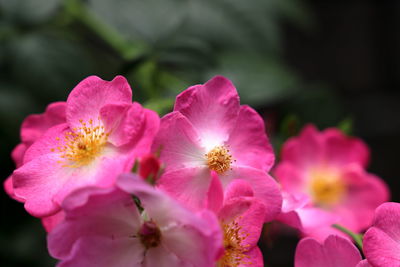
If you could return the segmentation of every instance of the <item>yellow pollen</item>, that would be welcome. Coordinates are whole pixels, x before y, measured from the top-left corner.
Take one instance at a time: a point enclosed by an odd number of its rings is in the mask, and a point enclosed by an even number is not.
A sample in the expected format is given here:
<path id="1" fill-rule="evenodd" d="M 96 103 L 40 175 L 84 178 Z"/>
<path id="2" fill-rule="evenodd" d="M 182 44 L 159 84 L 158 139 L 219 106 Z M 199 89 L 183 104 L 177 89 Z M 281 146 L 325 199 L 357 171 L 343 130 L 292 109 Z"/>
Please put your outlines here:
<path id="1" fill-rule="evenodd" d="M 346 186 L 338 174 L 331 170 L 318 170 L 311 173 L 311 177 L 310 189 L 313 200 L 315 204 L 323 206 L 328 206 L 333 205 L 341 201 L 346 190 Z"/>
<path id="2" fill-rule="evenodd" d="M 216 146 L 210 151 L 206 154 L 205 155 L 207 163 L 208 166 L 210 170 L 214 170 L 215 171 L 219 174 L 221 174 L 225 172 L 231 168 L 232 161 L 232 157 L 229 152 L 230 151 L 224 147 L 226 146 Z"/>
<path id="3" fill-rule="evenodd" d="M 81 120 L 79 120 L 81 127 L 73 128 L 71 132 L 66 132 L 62 143 L 61 141 L 56 149 L 52 148 L 51 151 L 55 151 L 61 153 L 61 157 L 65 161 L 58 161 L 58 163 L 64 163 L 63 167 L 71 167 L 75 168 L 87 165 L 98 156 L 103 149 L 108 139 L 109 133 L 105 133 L 104 126 L 93 126 L 93 120 L 89 120 L 89 125 Z M 56 140 L 61 140 L 57 136 Z"/>
<path id="4" fill-rule="evenodd" d="M 226 224 L 222 224 L 222 227 L 224 235 L 223 246 L 224 244 L 224 253 L 217 263 L 217 267 L 235 267 L 244 264 L 252 264 L 248 260 L 249 256 L 245 254 L 249 248 L 249 244 L 242 244 L 243 240 L 247 238 L 249 234 L 241 232 L 242 227 L 235 221 L 230 222 L 232 223 Z"/>

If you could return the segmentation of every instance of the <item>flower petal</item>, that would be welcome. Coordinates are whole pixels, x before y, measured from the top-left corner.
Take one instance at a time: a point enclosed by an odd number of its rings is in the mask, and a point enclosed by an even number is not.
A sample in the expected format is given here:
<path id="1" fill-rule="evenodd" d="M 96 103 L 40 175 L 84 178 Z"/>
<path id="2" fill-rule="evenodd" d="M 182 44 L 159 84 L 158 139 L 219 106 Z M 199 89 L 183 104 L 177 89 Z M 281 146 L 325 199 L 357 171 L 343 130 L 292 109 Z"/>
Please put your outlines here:
<path id="1" fill-rule="evenodd" d="M 29 115 L 23 122 L 21 126 L 21 138 L 22 142 L 29 146 L 44 134 L 46 130 L 58 124 L 66 123 L 66 102 L 55 102 L 48 105 L 45 112 L 42 114 L 37 114 Z"/>
<path id="2" fill-rule="evenodd" d="M 28 162 L 16 170 L 15 170 L 13 174 L 14 192 L 17 197 L 25 200 L 25 208 L 32 216 L 41 217 L 49 216 L 60 210 L 60 207 L 58 203 L 53 202 L 53 196 L 63 187 L 66 182 L 67 173 L 65 168 L 60 164 L 56 162 L 62 159 L 55 153 L 50 154 L 46 154 Z"/>
<path id="3" fill-rule="evenodd" d="M 91 120 L 97 120 L 100 115 L 100 109 L 107 104 L 116 103 L 132 103 L 132 91 L 126 79 L 121 76 L 116 76 L 111 82 L 103 80 L 96 76 L 90 76 L 79 83 L 71 92 L 67 100 L 66 118 L 68 123 L 71 128 L 82 126 L 80 120 L 87 122 Z"/>
<path id="4" fill-rule="evenodd" d="M 203 85 L 196 85 L 189 88 L 177 96 L 174 111 L 178 111 L 187 117 L 197 131 L 203 143 L 208 150 L 227 141 L 235 125 L 239 110 L 239 97 L 235 88 L 229 80 L 221 76 L 216 76 Z"/>
<path id="5" fill-rule="evenodd" d="M 236 126 L 231 133 L 227 142 L 229 148 L 233 158 L 236 160 L 235 164 L 239 166 L 247 166 L 252 167 L 266 171 L 269 171 L 274 163 L 275 158 L 274 153 L 265 131 L 264 122 L 260 115 L 254 110 L 248 106 L 241 106 L 238 118 L 236 124 Z"/>
<path id="6" fill-rule="evenodd" d="M 207 203 L 207 194 L 209 190 L 211 182 L 211 174 L 208 168 L 200 167 L 194 167 L 190 168 L 185 168 L 178 170 L 170 171 L 163 174 L 158 181 L 157 187 L 166 192 L 171 196 L 188 208 L 195 210 L 200 210 L 206 207 Z"/>
<path id="7" fill-rule="evenodd" d="M 191 266 L 189 264 L 185 264 L 175 255 L 165 248 L 161 246 L 157 246 L 159 247 L 151 248 L 146 252 L 144 263 L 143 261 L 142 266 L 149 267 L 163 267 L 178 266 L 187 267 Z"/>
<path id="8" fill-rule="evenodd" d="M 367 166 L 369 159 L 369 155 L 370 153 L 368 147 L 360 139 L 346 136 L 339 130 L 334 128 L 329 128 L 331 129 L 327 129 L 322 133 L 325 139 L 325 146 L 326 160 L 335 164 L 341 165 L 354 163 L 359 164 L 363 167 Z"/>
<path id="9" fill-rule="evenodd" d="M 399 266 L 400 262 L 400 243 L 394 239 L 382 230 L 375 227 L 371 227 L 364 236 L 363 241 L 363 250 L 365 255 L 368 262 L 374 266 L 385 267 Z M 398 221 L 393 223 L 398 227 Z M 394 218 L 391 215 L 390 218 Z"/>
<path id="10" fill-rule="evenodd" d="M 361 255 L 355 246 L 349 241 L 340 237 L 331 235 L 325 241 L 323 245 L 319 244 L 316 240 L 309 238 L 302 239 L 297 246 L 295 257 L 295 267 L 319 267 L 323 266 L 340 267 L 355 267 L 361 260 Z"/>
<path id="11" fill-rule="evenodd" d="M 272 220 L 279 214 L 281 210 L 282 200 L 282 196 L 278 185 L 274 179 L 264 172 L 257 169 L 252 168 L 248 167 L 233 167 L 231 171 L 225 177 L 222 175 L 220 175 L 221 182 L 226 185 L 234 179 L 242 179 L 246 181 L 250 184 L 254 191 L 254 197 L 257 198 L 264 203 L 266 210 L 265 222 Z"/>
<path id="12" fill-rule="evenodd" d="M 131 236 L 136 234 L 140 225 L 140 215 L 130 195 L 115 189 L 86 188 L 75 191 L 64 200 L 63 207 L 66 212 L 66 216 L 63 222 L 55 227 L 52 232 L 48 235 L 48 246 L 51 255 L 56 258 L 63 259 L 67 257 L 73 249 L 75 243 L 82 237 L 97 235 L 113 240 Z"/>
<path id="13" fill-rule="evenodd" d="M 205 154 L 205 150 L 201 146 L 199 137 L 188 119 L 178 112 L 172 112 L 162 118 L 159 132 L 154 142 L 152 150 L 154 153 L 161 149 L 160 160 L 166 164 L 166 171 L 174 170 L 187 167 L 202 166 L 206 166 Z"/>
<path id="14" fill-rule="evenodd" d="M 298 167 L 306 168 L 310 166 L 314 166 L 317 162 L 321 162 L 323 158 L 324 154 L 323 148 L 324 149 L 322 137 L 316 128 L 312 125 L 306 125 L 303 129 L 298 137 L 293 137 L 288 140 L 283 146 L 282 151 L 282 158 Z"/>
<path id="15" fill-rule="evenodd" d="M 83 236 L 74 245 L 73 249 L 70 256 L 57 265 L 59 267 L 111 267 L 109 266 L 117 267 L 136 266 L 140 266 L 143 261 L 144 256 L 144 248 L 137 239 L 127 238 L 113 239 L 108 237 L 96 236 Z"/>

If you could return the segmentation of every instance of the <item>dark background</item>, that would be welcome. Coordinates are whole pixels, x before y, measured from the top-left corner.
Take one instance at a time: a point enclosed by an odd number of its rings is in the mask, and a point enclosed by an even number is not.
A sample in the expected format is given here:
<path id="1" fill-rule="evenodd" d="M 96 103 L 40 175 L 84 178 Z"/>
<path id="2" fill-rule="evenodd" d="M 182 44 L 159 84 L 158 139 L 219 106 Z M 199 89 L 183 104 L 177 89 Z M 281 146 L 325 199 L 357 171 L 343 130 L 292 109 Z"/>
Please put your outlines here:
<path id="1" fill-rule="evenodd" d="M 28 114 L 41 113 L 49 102 L 65 100 L 70 90 L 86 76 L 94 74 L 109 80 L 118 74 L 126 75 L 134 91 L 134 99 L 163 115 L 170 109 L 176 94 L 192 84 L 203 83 L 215 74 L 222 74 L 233 80 L 239 91 L 243 103 L 251 104 L 264 116 L 277 153 L 282 142 L 308 122 L 315 123 L 321 129 L 328 127 L 339 127 L 349 134 L 359 136 L 370 146 L 372 154 L 369 170 L 383 178 L 391 188 L 393 201 L 399 201 L 398 158 L 396 151 L 400 151 L 400 67 L 400 3 L 396 1 L 367 1 L 233 0 L 147 0 L 86 1 L 72 0 L 0 0 L 0 174 L 4 179 L 15 169 L 9 153 L 19 141 L 19 125 Z M 47 254 L 44 233 L 38 220 L 29 216 L 20 205 L 4 193 L 0 195 L 1 207 L 0 236 L 0 266 L 51 266 L 55 263 Z M 297 239 L 294 233 L 269 230 L 260 243 L 268 266 L 292 266 Z"/>

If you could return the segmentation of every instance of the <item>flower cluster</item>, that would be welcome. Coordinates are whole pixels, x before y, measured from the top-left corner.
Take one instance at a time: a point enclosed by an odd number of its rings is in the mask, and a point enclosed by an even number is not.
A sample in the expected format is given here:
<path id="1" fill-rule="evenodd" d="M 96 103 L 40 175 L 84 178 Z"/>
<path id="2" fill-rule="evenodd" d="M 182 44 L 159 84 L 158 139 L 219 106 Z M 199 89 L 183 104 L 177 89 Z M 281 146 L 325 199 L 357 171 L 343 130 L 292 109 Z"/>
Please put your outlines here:
<path id="1" fill-rule="evenodd" d="M 190 87 L 177 96 L 173 111 L 160 119 L 156 113 L 132 101 L 132 91 L 125 78 L 118 76 L 109 82 L 94 76 L 85 79 L 72 90 L 66 102 L 51 103 L 43 114 L 27 116 L 21 126 L 21 143 L 11 152 L 17 168 L 4 183 L 5 191 L 14 199 L 23 203 L 27 212 L 40 219 L 48 233 L 47 241 L 50 255 L 59 260 L 58 266 L 238 266 L 264 266 L 262 253 L 257 245 L 264 224 L 275 220 L 296 228 L 304 238 L 299 244 L 296 253 L 296 266 L 399 266 L 400 204 L 387 203 L 374 210 L 389 198 L 388 188 L 380 179 L 365 170 L 369 156 L 368 147 L 359 139 L 347 137 L 338 130 L 330 129 L 320 132 L 313 126 L 306 126 L 298 137 L 293 137 L 284 144 L 281 160 L 273 169 L 275 157 L 261 116 L 249 106 L 240 105 L 238 93 L 232 83 L 224 77 L 217 76 L 204 84 Z M 370 227 L 364 238 L 364 250 L 367 260 L 362 260 L 361 255 L 348 236 L 338 230 L 345 228 L 358 233 Z M 272 168 L 275 179 L 268 174 Z"/>

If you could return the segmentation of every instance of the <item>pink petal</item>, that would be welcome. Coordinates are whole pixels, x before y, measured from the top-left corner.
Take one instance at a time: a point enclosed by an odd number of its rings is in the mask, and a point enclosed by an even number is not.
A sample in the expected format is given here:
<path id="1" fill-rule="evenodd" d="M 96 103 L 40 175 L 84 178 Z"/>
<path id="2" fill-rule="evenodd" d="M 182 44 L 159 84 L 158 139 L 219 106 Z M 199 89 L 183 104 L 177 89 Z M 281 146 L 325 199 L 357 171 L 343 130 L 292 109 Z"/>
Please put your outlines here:
<path id="1" fill-rule="evenodd" d="M 66 116 L 68 124 L 72 128 L 81 126 L 80 120 L 87 122 L 91 119 L 96 121 L 100 115 L 100 109 L 107 104 L 116 103 L 131 103 L 132 99 L 132 93 L 129 85 L 125 78 L 121 76 L 117 76 L 111 81 L 106 81 L 94 76 L 90 76 L 82 81 L 73 89 L 68 98 L 67 103 Z"/>
<path id="2" fill-rule="evenodd" d="M 196 85 L 189 88 L 177 96 L 174 111 L 178 111 L 187 117 L 199 134 L 203 144 L 205 144 L 207 149 L 211 149 L 227 140 L 235 125 L 239 110 L 239 97 L 235 88 L 229 80 L 221 76 L 216 76 L 203 85 Z"/>
<path id="3" fill-rule="evenodd" d="M 305 168 L 314 165 L 319 162 L 323 159 L 324 152 L 323 141 L 321 135 L 316 128 L 312 125 L 306 125 L 303 129 L 298 137 L 293 137 L 288 140 L 284 145 L 282 149 L 282 162 L 287 161 L 299 167 Z"/>
<path id="4" fill-rule="evenodd" d="M 22 142 L 29 146 L 44 134 L 47 129 L 56 125 L 61 124 L 66 122 L 66 102 L 55 102 L 48 105 L 45 112 L 42 114 L 37 114 L 29 115 L 23 122 L 21 126 L 21 138 Z"/>
<path id="5" fill-rule="evenodd" d="M 245 180 L 237 179 L 238 180 L 233 180 L 225 189 L 225 200 L 228 200 L 243 196 L 252 197 L 254 196 L 254 191 L 250 184 L 246 181 Z"/>
<path id="6" fill-rule="evenodd" d="M 131 139 L 131 133 L 126 132 L 125 128 L 126 124 L 125 120 L 127 119 L 127 113 L 132 104 L 122 103 L 117 104 L 113 103 L 114 104 L 108 104 L 104 106 L 100 109 L 100 117 L 103 124 L 106 132 L 110 134 L 108 138 L 109 142 L 116 146 L 120 146 L 128 143 Z M 137 126 L 139 130 L 143 120 L 143 116 L 135 116 L 131 119 L 137 119 Z"/>
<path id="7" fill-rule="evenodd" d="M 113 238 L 98 236 L 83 236 L 75 243 L 70 256 L 57 265 L 59 267 L 109 267 L 111 266 L 116 267 L 137 266 L 141 266 L 145 253 L 144 248 L 137 239 L 129 238 L 111 239 Z"/>
<path id="8" fill-rule="evenodd" d="M 356 231 L 362 230 L 369 226 L 372 222 L 374 212 L 377 207 L 384 202 L 388 201 L 389 197 L 389 190 L 386 184 L 379 178 L 374 175 L 365 172 L 362 168 L 355 165 L 351 165 L 343 171 L 343 176 L 347 185 L 346 201 L 340 204 L 341 206 L 336 209 L 339 214 L 342 214 L 344 224 L 352 228 Z"/>
<path id="9" fill-rule="evenodd" d="M 361 261 L 361 255 L 355 246 L 350 241 L 334 235 L 328 237 L 322 245 L 312 238 L 306 238 L 301 240 L 297 246 L 295 258 L 295 267 L 319 267 L 323 266 L 340 267 L 353 267 Z"/>
<path id="10" fill-rule="evenodd" d="M 216 213 L 221 209 L 224 201 L 224 193 L 222 185 L 219 179 L 217 174 L 214 172 L 211 173 L 212 179 L 207 195 L 207 203 L 206 205 L 208 210 L 211 210 Z"/>
<path id="11" fill-rule="evenodd" d="M 21 167 L 14 171 L 13 176 L 14 192 L 17 197 L 25 200 L 25 208 L 32 216 L 41 217 L 49 216 L 57 212 L 60 208 L 59 204 L 53 202 L 52 198 L 64 185 L 66 181 L 66 169 L 61 166 L 57 161 L 62 160 L 57 154 L 53 153 L 40 156 L 39 158 L 29 161 Z"/>
<path id="12" fill-rule="evenodd" d="M 23 160 L 24 164 L 43 155 L 53 153 L 53 154 L 57 153 L 51 150 L 55 149 L 56 150 L 62 143 L 64 139 L 65 133 L 69 131 L 69 126 L 65 122 L 64 124 L 60 124 L 50 128 L 33 144 L 29 147 L 25 153 Z M 61 140 L 57 140 L 58 137 Z"/>
<path id="13" fill-rule="evenodd" d="M 184 262 L 193 264 L 193 266 L 213 266 L 215 260 L 214 255 L 206 253 L 209 252 L 207 248 L 209 246 L 208 241 L 197 229 L 194 229 L 187 226 L 183 228 L 184 227 L 175 226 L 163 232 L 163 243 L 168 251 L 173 253 Z"/>
<path id="14" fill-rule="evenodd" d="M 50 254 L 55 258 L 64 259 L 70 255 L 76 241 L 83 237 L 96 235 L 113 240 L 131 236 L 137 233 L 140 223 L 140 215 L 130 195 L 114 189 L 84 188 L 73 193 L 64 201 L 63 206 L 66 212 L 66 216 L 64 221 L 53 229 L 48 236 L 48 245 Z"/>
<path id="15" fill-rule="evenodd" d="M 306 174 L 302 169 L 297 167 L 288 161 L 283 161 L 278 164 L 274 170 L 274 175 L 281 185 L 283 190 L 284 190 L 291 194 L 296 194 L 300 192 L 304 192 L 307 185 L 309 177 Z"/>
<path id="16" fill-rule="evenodd" d="M 385 267 L 400 266 L 400 243 L 389 235 L 383 230 L 376 227 L 373 227 L 368 230 L 364 236 L 363 241 L 363 250 L 367 260 L 370 264 L 374 266 Z M 393 214 L 389 214 L 389 219 L 385 222 L 390 222 L 393 218 Z M 395 226 L 399 227 L 399 221 L 392 221 Z M 393 226 L 389 228 L 394 228 Z"/>
<path id="17" fill-rule="evenodd" d="M 177 203 L 176 200 L 169 197 L 163 192 L 157 190 L 146 183 L 139 176 L 132 174 L 121 174 L 116 183 L 118 187 L 125 191 L 138 197 L 150 218 L 153 218 L 159 226 L 167 226 L 171 224 L 171 222 L 179 221 L 196 225 L 201 223 L 195 215 Z"/>
<path id="18" fill-rule="evenodd" d="M 376 209 L 375 214 L 375 218 L 373 224 L 373 226 L 380 229 L 397 242 L 400 242 L 400 203 L 389 202 L 381 205 Z"/>
<path id="19" fill-rule="evenodd" d="M 3 184 L 5 192 L 13 199 L 20 202 L 24 202 L 24 199 L 22 198 L 17 197 L 14 192 L 13 182 L 12 177 L 12 175 L 10 175 L 4 182 L 4 184 Z"/>
<path id="20" fill-rule="evenodd" d="M 248 210 L 251 206 L 254 200 L 254 198 L 244 197 L 238 197 L 234 199 L 231 199 L 225 202 L 223 208 L 219 211 L 218 216 L 218 217 L 220 221 L 229 222 L 238 218 Z"/>
<path id="21" fill-rule="evenodd" d="M 189 264 L 185 264 L 175 255 L 162 246 L 157 246 L 159 247 L 152 248 L 147 251 L 145 255 L 145 259 L 143 263 L 142 262 L 142 266 L 151 267 L 163 267 L 178 266 L 187 267 L 191 266 Z"/>
<path id="22" fill-rule="evenodd" d="M 265 205 L 258 200 L 253 198 L 251 202 L 251 205 L 247 211 L 243 212 L 241 216 L 239 216 L 236 220 L 242 228 L 242 233 L 248 235 L 241 243 L 247 245 L 251 248 L 256 247 L 262 230 L 265 219 Z"/>
<path id="23" fill-rule="evenodd" d="M 42 218 L 42 224 L 46 231 L 47 232 L 49 233 L 50 232 L 58 225 L 63 221 L 65 217 L 65 213 L 62 211 L 60 211 L 55 214 L 48 217 L 46 217 Z"/>
<path id="24" fill-rule="evenodd" d="M 354 163 L 359 164 L 363 167 L 367 166 L 369 159 L 370 152 L 366 144 L 359 139 L 345 136 L 340 130 L 333 128 L 323 131 L 322 133 L 325 139 L 326 156 L 326 160 L 332 163 L 341 165 Z"/>
<path id="25" fill-rule="evenodd" d="M 253 168 L 247 167 L 238 167 L 234 166 L 232 170 L 226 177 L 220 174 L 220 178 L 223 184 L 227 184 L 234 179 L 242 179 L 250 184 L 254 191 L 254 196 L 264 203 L 266 210 L 265 222 L 272 220 L 279 214 L 281 210 L 282 200 L 282 196 L 278 185 L 273 178 L 264 172 Z"/>
<path id="26" fill-rule="evenodd" d="M 274 163 L 275 158 L 274 153 L 265 131 L 264 122 L 260 115 L 254 110 L 248 106 L 241 106 L 235 129 L 231 133 L 227 143 L 233 157 L 235 159 L 238 166 L 247 166 L 252 167 L 266 171 L 269 171 Z"/>
<path id="27" fill-rule="evenodd" d="M 16 165 L 17 168 L 21 166 L 22 165 L 24 156 L 26 151 L 28 147 L 26 144 L 20 143 L 14 148 L 11 154 L 11 156 L 13 160 Z"/>
<path id="28" fill-rule="evenodd" d="M 367 260 L 363 260 L 359 262 L 356 266 L 357 267 L 373 267 L 372 264 L 371 266 Z"/>
<path id="29" fill-rule="evenodd" d="M 259 247 L 255 246 L 244 254 L 248 256 L 248 258 L 244 259 L 245 263 L 245 264 L 238 265 L 241 267 L 246 267 L 250 266 L 259 267 L 263 267 L 264 265 L 262 252 L 260 251 Z"/>
<path id="30" fill-rule="evenodd" d="M 204 167 L 194 167 L 190 168 L 186 168 L 178 170 L 172 171 L 167 172 L 162 175 L 158 181 L 157 186 L 162 190 L 166 192 L 171 196 L 188 208 L 195 210 L 200 210 L 206 207 L 207 203 L 207 194 L 209 190 L 211 182 L 211 175 L 209 169 Z"/>
<path id="31" fill-rule="evenodd" d="M 188 119 L 178 112 L 172 112 L 162 118 L 159 132 L 154 142 L 152 150 L 155 152 L 161 150 L 160 160 L 166 164 L 166 171 L 174 170 L 182 168 L 198 166 L 206 166 L 205 155 L 205 150 L 200 145 L 200 140 L 196 132 Z"/>

